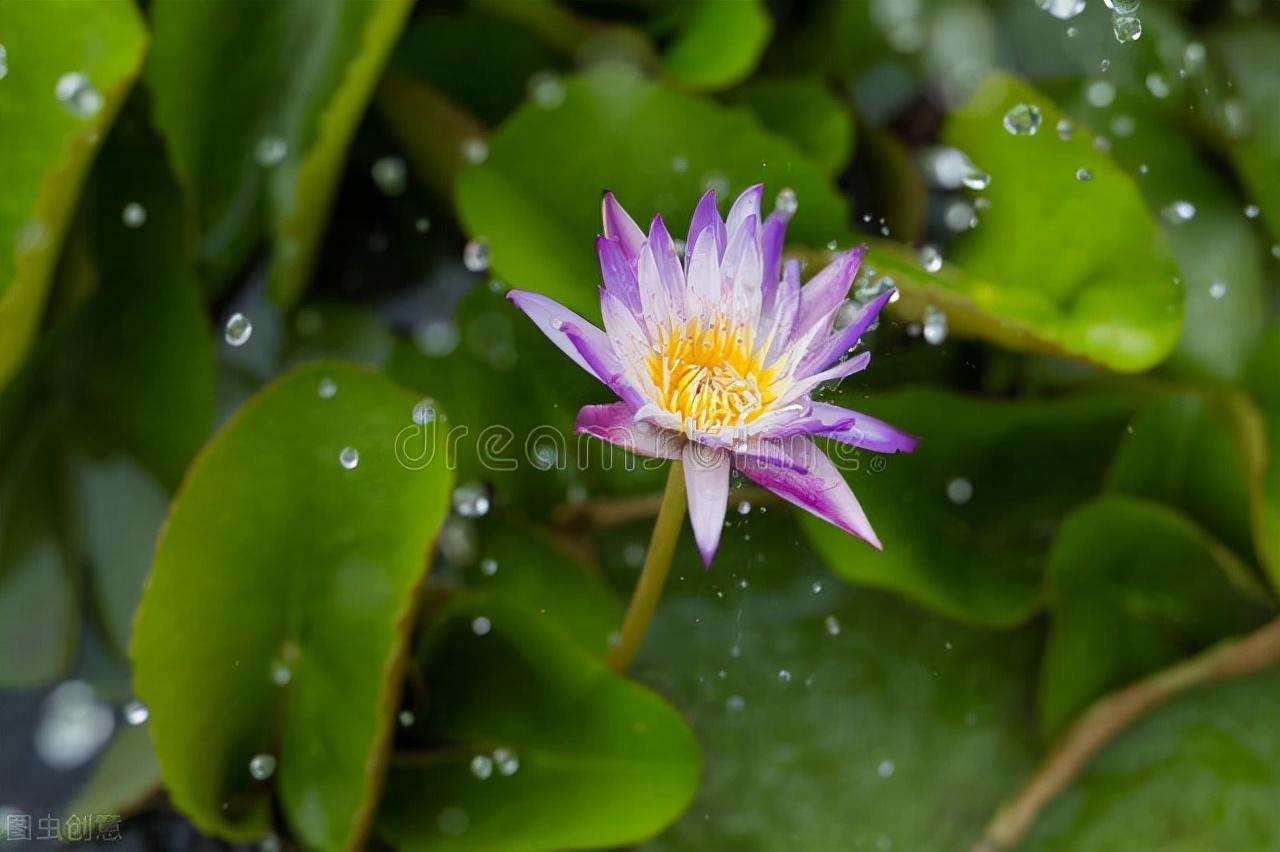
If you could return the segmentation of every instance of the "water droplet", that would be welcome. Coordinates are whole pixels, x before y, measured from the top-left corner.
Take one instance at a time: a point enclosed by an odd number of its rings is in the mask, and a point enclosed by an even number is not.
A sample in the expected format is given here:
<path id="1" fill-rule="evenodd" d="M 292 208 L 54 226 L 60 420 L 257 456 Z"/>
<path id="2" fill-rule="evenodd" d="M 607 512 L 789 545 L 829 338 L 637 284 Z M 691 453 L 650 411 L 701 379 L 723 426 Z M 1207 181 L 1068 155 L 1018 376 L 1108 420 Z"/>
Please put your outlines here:
<path id="1" fill-rule="evenodd" d="M 416 720 L 414 712 L 408 709 L 403 709 L 398 713 L 397 720 L 401 727 L 407 728 L 412 726 Z"/>
<path id="2" fill-rule="evenodd" d="M 1156 99 L 1165 99 L 1170 93 L 1170 87 L 1164 76 L 1157 72 L 1153 71 L 1147 75 L 1145 81 L 1148 90 Z"/>
<path id="3" fill-rule="evenodd" d="M 473 776 L 480 780 L 485 780 L 491 777 L 493 770 L 493 761 L 489 756 L 481 754 L 476 754 L 472 759 L 470 763 L 470 769 Z"/>
<path id="4" fill-rule="evenodd" d="M 789 187 L 786 187 L 778 192 L 775 201 L 775 208 L 788 216 L 794 215 L 798 208 L 798 198 L 795 190 Z"/>
<path id="5" fill-rule="evenodd" d="M 236 347 L 244 345 L 251 337 L 253 329 L 252 323 L 246 316 L 239 312 L 235 312 L 228 319 L 225 327 L 224 338 L 229 345 Z"/>
<path id="6" fill-rule="evenodd" d="M 967 478 L 961 477 L 957 477 L 948 482 L 946 488 L 946 493 L 948 500 L 957 505 L 963 505 L 969 502 L 972 497 L 973 489 L 971 482 Z"/>
<path id="7" fill-rule="evenodd" d="M 1012 107 L 1004 114 L 1002 122 L 1007 132 L 1016 135 L 1036 135 L 1042 121 L 1042 115 L 1037 105 L 1021 103 Z"/>
<path id="8" fill-rule="evenodd" d="M 1142 36 L 1142 23 L 1138 17 L 1131 15 L 1117 15 L 1113 20 L 1113 32 L 1118 42 L 1123 43 L 1136 41 Z"/>
<path id="9" fill-rule="evenodd" d="M 442 809 L 437 818 L 437 825 L 442 833 L 449 836 L 462 836 L 469 827 L 469 815 L 463 808 L 452 805 Z"/>
<path id="10" fill-rule="evenodd" d="M 1118 138 L 1127 138 L 1133 135 L 1136 128 L 1136 122 L 1132 116 L 1125 114 L 1121 114 L 1113 117 L 1110 123 L 1111 134 Z"/>
<path id="11" fill-rule="evenodd" d="M 876 841 L 876 849 L 880 852 L 887 852 L 892 849 L 892 839 L 887 835 L 880 835 Z"/>
<path id="12" fill-rule="evenodd" d="M 728 193 L 730 188 L 728 179 L 723 173 L 716 171 L 712 171 L 707 173 L 703 176 L 702 183 L 704 190 L 714 190 L 719 195 L 724 195 Z"/>
<path id="13" fill-rule="evenodd" d="M 1100 109 L 1108 107 L 1114 101 L 1116 94 L 1115 86 L 1107 80 L 1097 80 L 1090 83 L 1086 89 L 1086 98 L 1091 105 Z"/>
<path id="14" fill-rule="evenodd" d="M 7 57 L 7 49 L 2 45 L 0 45 L 0 80 L 2 80 L 6 77 L 8 72 Z"/>
<path id="15" fill-rule="evenodd" d="M 1140 174 L 1145 175 L 1149 173 L 1149 166 L 1144 163 L 1138 165 L 1138 170 Z"/>
<path id="16" fill-rule="evenodd" d="M 1184 64 L 1188 70 L 1195 71 L 1199 69 L 1206 59 L 1207 52 L 1204 44 L 1197 42 L 1189 42 L 1184 50 Z"/>
<path id="17" fill-rule="evenodd" d="M 336 382 L 330 378 L 323 378 L 318 385 L 317 392 L 320 399 L 331 399 L 336 395 L 338 388 Z"/>
<path id="18" fill-rule="evenodd" d="M 1037 6 L 1059 20 L 1067 20 L 1075 17 L 1083 11 L 1086 5 L 1086 0 L 1036 0 Z"/>
<path id="19" fill-rule="evenodd" d="M 1118 15 L 1126 15 L 1135 13 L 1140 6 L 1142 0 L 1103 0 L 1105 6 Z"/>
<path id="20" fill-rule="evenodd" d="M 1189 221 L 1195 217 L 1196 213 L 1196 208 L 1194 204 L 1185 200 L 1177 200 L 1167 206 L 1162 210 L 1162 214 L 1166 220 L 1176 224 L 1180 224 Z"/>
<path id="21" fill-rule="evenodd" d="M 278 686 L 285 686 L 291 681 L 292 675 L 292 670 L 285 661 L 277 659 L 272 661 L 271 666 L 271 678 L 273 683 Z"/>
<path id="22" fill-rule="evenodd" d="M 835 615 L 828 615 L 825 620 L 825 629 L 829 636 L 834 636 L 839 635 L 841 628 Z"/>
<path id="23" fill-rule="evenodd" d="M 1078 29 L 1074 26 L 1069 26 L 1066 30 L 1066 34 L 1068 38 L 1075 38 L 1078 34 Z"/>
<path id="24" fill-rule="evenodd" d="M 123 715 L 126 723 L 132 726 L 137 726 L 145 723 L 149 717 L 149 710 L 141 701 L 134 699 L 127 703 L 123 709 Z"/>
<path id="25" fill-rule="evenodd" d="M 1216 300 L 1223 298 L 1227 292 L 1227 283 L 1220 281 L 1215 281 L 1210 284 L 1209 293 L 1210 297 Z"/>
<path id="26" fill-rule="evenodd" d="M 956 233 L 975 228 L 978 223 L 973 205 L 963 199 L 955 199 L 947 207 L 944 213 L 944 221 L 948 228 Z"/>
<path id="27" fill-rule="evenodd" d="M 430 220 L 425 217 L 417 217 L 414 223 L 415 230 L 419 233 L 426 233 L 430 228 Z"/>
<path id="28" fill-rule="evenodd" d="M 131 202 L 126 204 L 122 211 L 122 220 L 124 225 L 129 228 L 134 229 L 141 226 L 146 222 L 147 214 L 145 208 L 140 204 L 136 202 Z"/>
<path id="29" fill-rule="evenodd" d="M 550 71 L 540 71 L 531 76 L 528 82 L 528 92 L 535 103 L 546 109 L 553 109 L 563 103 L 566 95 L 566 88 L 564 83 L 558 75 Z"/>
<path id="30" fill-rule="evenodd" d="M 1091 170 L 1086 168 L 1080 168 L 1075 171 L 1075 176 L 1078 181 L 1087 182 L 1093 180 L 1093 174 Z"/>
<path id="31" fill-rule="evenodd" d="M 493 755 L 493 759 L 501 775 L 510 777 L 518 771 L 520 764 L 518 756 L 513 749 L 499 748 L 494 750 Z"/>
<path id="32" fill-rule="evenodd" d="M 267 135 L 258 140 L 254 152 L 255 160 L 261 167 L 268 168 L 278 165 L 284 159 L 288 152 L 288 144 L 282 137 L 274 135 Z"/>
<path id="33" fill-rule="evenodd" d="M 80 118 L 88 118 L 98 113 L 103 103 L 102 95 L 96 90 L 87 76 L 79 72 L 68 72 L 58 79 L 55 88 L 56 99 L 70 112 Z"/>
<path id="34" fill-rule="evenodd" d="M 492 558 L 485 558 L 480 563 L 480 570 L 484 576 L 494 576 L 498 570 L 498 562 Z"/>
<path id="35" fill-rule="evenodd" d="M 923 317 L 922 328 L 923 338 L 931 345 L 939 345 L 946 340 L 948 333 L 948 324 L 946 314 L 932 306 L 926 306 Z"/>
<path id="36" fill-rule="evenodd" d="M 938 248 L 931 244 L 925 244 L 919 250 L 918 254 L 920 263 L 925 270 L 931 273 L 936 273 L 943 267 L 943 258 Z"/>
<path id="37" fill-rule="evenodd" d="M 483 138 L 477 137 L 467 138 L 462 144 L 461 149 L 462 155 L 465 161 L 470 164 L 477 165 L 482 163 L 487 159 L 488 153 L 488 144 Z"/>
<path id="38" fill-rule="evenodd" d="M 1111 143 L 1109 138 L 1105 136 L 1099 135 L 1094 138 L 1092 145 L 1094 149 L 1103 152 L 1108 152 L 1111 148 Z"/>
<path id="39" fill-rule="evenodd" d="M 679 174 L 683 174 L 688 170 L 689 164 L 687 157 L 682 155 L 678 155 L 673 158 L 672 165 L 673 171 Z"/>
<path id="40" fill-rule="evenodd" d="M 424 354 L 433 357 L 444 357 L 452 353 L 460 341 L 460 334 L 455 324 L 448 319 L 434 318 L 426 321 L 415 327 L 413 334 L 414 341 L 419 350 Z"/>
<path id="41" fill-rule="evenodd" d="M 1100 71 L 1104 73 L 1108 71 L 1111 65 L 1110 60 L 1105 58 L 1100 61 L 1099 66 Z"/>
<path id="42" fill-rule="evenodd" d="M 625 563 L 630 567 L 637 568 L 643 564 L 646 555 L 647 549 L 643 543 L 638 542 L 634 542 L 627 545 L 623 551 L 623 558 Z"/>
<path id="43" fill-rule="evenodd" d="M 340 451 L 339 458 L 340 463 L 346 470 L 353 470 L 359 465 L 359 453 L 355 448 L 347 446 Z"/>
<path id="44" fill-rule="evenodd" d="M 435 421 L 437 414 L 435 401 L 430 398 L 425 398 L 414 405 L 412 412 L 412 422 L 418 425 L 426 425 Z"/>
<path id="45" fill-rule="evenodd" d="M 250 774 L 255 780 L 263 781 L 269 778 L 274 774 L 277 764 L 277 760 L 273 755 L 265 753 L 260 753 L 253 756 L 249 763 L 249 770 Z"/>
<path id="46" fill-rule="evenodd" d="M 490 249 L 488 244 L 485 240 L 477 238 L 469 241 L 464 248 L 463 261 L 465 268 L 472 272 L 479 273 L 488 270 L 490 263 Z"/>
<path id="47" fill-rule="evenodd" d="M 737 508 L 738 513 L 742 515 L 748 515 L 751 511 L 752 507 L 750 502 L 746 500 L 743 500 L 738 503 Z"/>
<path id="48" fill-rule="evenodd" d="M 453 508 L 460 516 L 468 518 L 475 518 L 484 516 L 489 511 L 490 503 L 487 489 L 482 484 L 473 482 L 458 486 L 454 491 L 452 497 Z"/>
<path id="49" fill-rule="evenodd" d="M 823 590 L 823 585 L 821 581 L 814 581 L 811 585 L 811 589 L 814 594 L 820 594 Z"/>
<path id="50" fill-rule="evenodd" d="M 1244 215 L 1250 219 L 1256 219 L 1260 214 L 1260 209 L 1258 205 L 1254 204 L 1249 204 L 1244 209 Z"/>
<path id="51" fill-rule="evenodd" d="M 272 834 L 260 841 L 257 846 L 258 852 L 281 852 L 282 846 L 280 839 L 276 835 Z"/>
<path id="52" fill-rule="evenodd" d="M 880 778 L 885 779 L 889 778 L 894 774 L 895 768 L 894 762 L 888 759 L 884 759 L 877 765 L 877 774 Z"/>
<path id="53" fill-rule="evenodd" d="M 490 619 L 484 616 L 478 616 L 472 620 L 471 625 L 473 633 L 478 636 L 483 636 L 489 633 L 492 625 Z"/>
<path id="54" fill-rule="evenodd" d="M 729 696 L 726 700 L 726 709 L 732 712 L 741 712 L 745 707 L 745 698 L 737 694 Z"/>
<path id="55" fill-rule="evenodd" d="M 1271 253 L 1274 258 L 1280 259 L 1280 243 L 1272 245 L 1271 249 Z"/>
<path id="56" fill-rule="evenodd" d="M 48 767 L 59 770 L 74 769 L 86 763 L 108 740 L 115 727 L 115 714 L 111 707 L 98 699 L 92 686 L 80 680 L 71 680 L 63 683 L 50 692 L 43 702 L 41 716 L 35 731 L 34 744 L 36 753 Z"/>
<path id="57" fill-rule="evenodd" d="M 389 196 L 398 196 L 404 193 L 407 183 L 407 168 L 404 160 L 397 156 L 383 156 L 374 161 L 371 167 L 371 178 L 383 193 Z"/>
<path id="58" fill-rule="evenodd" d="M 967 163 L 961 174 L 961 182 L 966 188 L 977 191 L 981 191 L 987 189 L 991 183 L 991 179 L 989 175 L 979 169 L 971 163 Z"/>

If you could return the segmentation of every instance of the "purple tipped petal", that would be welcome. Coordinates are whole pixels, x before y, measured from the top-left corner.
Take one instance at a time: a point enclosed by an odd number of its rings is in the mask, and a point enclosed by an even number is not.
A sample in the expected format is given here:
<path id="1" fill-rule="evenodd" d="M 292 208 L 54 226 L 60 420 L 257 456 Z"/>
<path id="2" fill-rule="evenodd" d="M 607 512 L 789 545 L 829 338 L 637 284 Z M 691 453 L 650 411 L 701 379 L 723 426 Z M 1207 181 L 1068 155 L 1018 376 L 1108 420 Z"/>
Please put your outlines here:
<path id="1" fill-rule="evenodd" d="M 865 414 L 826 403 L 814 402 L 809 417 L 803 419 L 812 427 L 805 431 L 853 446 L 881 453 L 910 452 L 916 448 L 918 442 L 915 437 L 896 428 L 883 421 Z"/>
<path id="2" fill-rule="evenodd" d="M 604 192 L 602 204 L 602 214 L 604 233 L 606 237 L 617 241 L 629 263 L 634 264 L 645 239 L 643 232 L 617 201 L 612 192 Z"/>
<path id="3" fill-rule="evenodd" d="M 775 294 L 778 287 L 781 269 L 782 252 L 784 245 L 786 227 L 790 216 L 780 210 L 774 210 L 765 220 L 762 230 L 763 280 L 762 292 L 763 309 L 767 314 L 773 310 Z"/>
<path id="4" fill-rule="evenodd" d="M 793 338 L 800 302 L 800 263 L 793 258 L 786 262 L 770 324 L 769 319 L 770 314 L 766 314 L 766 328 L 763 329 L 765 338 L 772 334 L 772 344 L 765 360 L 767 364 L 772 364 L 777 358 L 786 353 Z"/>
<path id="5" fill-rule="evenodd" d="M 635 422 L 633 409 L 626 402 L 584 406 L 577 415 L 575 430 L 610 442 L 636 454 L 658 458 L 681 459 L 681 440 L 676 433 L 654 427 L 648 424 Z"/>
<path id="6" fill-rule="evenodd" d="M 806 395 L 823 383 L 846 377 L 851 374 L 865 369 L 871 358 L 871 352 L 864 352 L 821 372 L 799 379 L 780 396 L 776 404 L 780 406 L 786 405 L 799 399 Z"/>
<path id="7" fill-rule="evenodd" d="M 754 216 L 759 220 L 764 184 L 756 184 L 743 192 L 735 201 L 731 208 L 726 221 L 727 236 L 731 240 L 736 232 L 748 218 Z"/>
<path id="8" fill-rule="evenodd" d="M 606 291 L 638 313 L 641 309 L 635 263 L 628 261 L 618 240 L 600 236 L 597 240 L 597 249 Z"/>
<path id="9" fill-rule="evenodd" d="M 875 320 L 883 307 L 890 299 L 895 291 L 889 290 L 863 307 L 851 323 L 843 329 L 811 346 L 799 365 L 798 374 L 802 376 L 825 368 L 842 355 L 854 347 L 862 335 Z"/>
<path id="10" fill-rule="evenodd" d="M 797 465 L 791 467 L 763 464 L 750 458 L 742 457 L 735 459 L 736 466 L 744 475 L 790 502 L 858 537 L 880 550 L 881 545 L 858 502 L 840 472 L 825 454 L 805 437 L 789 438 L 788 454 Z M 797 466 L 809 471 L 805 473 L 794 472 Z"/>
<path id="11" fill-rule="evenodd" d="M 709 567 L 718 545 L 726 514 L 731 464 L 730 453 L 689 442 L 683 450 L 686 485 L 690 518 L 696 542 L 705 564 Z"/>
<path id="12" fill-rule="evenodd" d="M 644 403 L 643 396 L 626 380 L 622 364 L 615 353 L 607 336 L 600 335 L 603 340 L 603 346 L 598 338 L 591 335 L 585 335 L 577 325 L 569 322 L 564 322 L 561 329 L 593 374 L 633 408 L 637 408 Z"/>
<path id="13" fill-rule="evenodd" d="M 660 278 L 668 293 L 670 303 L 679 309 L 679 318 L 684 319 L 683 310 L 685 298 L 686 283 L 684 270 L 681 264 L 673 241 L 660 215 L 656 215 L 652 221 L 649 234 L 649 243 L 652 249 Z"/>
<path id="14" fill-rule="evenodd" d="M 513 289 L 507 293 L 507 298 L 523 311 L 556 346 L 582 368 L 604 383 L 605 379 L 582 354 L 565 332 L 566 326 L 576 328 L 578 334 L 590 349 L 602 353 L 598 361 L 618 363 L 607 335 L 577 314 L 550 298 L 528 291 Z"/>
<path id="15" fill-rule="evenodd" d="M 707 228 L 711 228 L 715 240 L 717 261 L 722 256 L 727 242 L 726 229 L 717 209 L 715 189 L 709 189 L 702 197 L 694 211 L 686 245 L 686 268 L 689 268 L 693 248 L 698 238 Z"/>
<path id="16" fill-rule="evenodd" d="M 863 245 L 843 253 L 801 288 L 801 304 L 796 326 L 801 333 L 809 330 L 816 324 L 830 321 L 840 304 L 847 296 L 867 247 Z"/>
<path id="17" fill-rule="evenodd" d="M 714 228 L 709 226 L 698 235 L 695 243 L 691 243 L 689 249 L 686 300 L 689 315 L 708 315 L 720 307 L 722 291 L 722 280 L 719 257 L 722 252 L 717 243 Z"/>

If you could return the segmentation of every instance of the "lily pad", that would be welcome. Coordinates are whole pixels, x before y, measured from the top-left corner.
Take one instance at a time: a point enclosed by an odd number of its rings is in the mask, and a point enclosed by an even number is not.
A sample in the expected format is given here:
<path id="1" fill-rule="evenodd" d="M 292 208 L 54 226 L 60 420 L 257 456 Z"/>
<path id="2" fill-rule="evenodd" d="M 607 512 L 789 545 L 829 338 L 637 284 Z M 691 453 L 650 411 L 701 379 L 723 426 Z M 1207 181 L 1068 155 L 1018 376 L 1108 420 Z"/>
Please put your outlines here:
<path id="1" fill-rule="evenodd" d="M 921 438 L 915 453 L 884 456 L 864 453 L 833 444 L 829 448 L 885 546 L 883 552 L 869 548 L 829 524 L 805 514 L 800 525 L 836 574 L 854 583 L 890 590 L 943 614 L 968 623 L 1005 627 L 1023 622 L 1041 606 L 1045 553 L 1059 521 L 1069 510 L 1101 489 L 1106 465 L 1123 431 L 1133 403 L 1116 397 L 1096 396 L 1055 401 L 993 401 L 921 387 L 864 400 L 855 390 L 844 390 L 831 401 L 874 415 Z"/>
<path id="2" fill-rule="evenodd" d="M 767 46 L 772 30 L 772 22 L 762 0 L 735 0 L 731 3 L 720 0 L 686 0 L 669 5 L 674 36 L 662 59 L 663 70 L 684 85 L 696 90 L 713 90 L 733 85 L 749 75 Z"/>
<path id="3" fill-rule="evenodd" d="M 726 94 L 727 102 L 749 108 L 770 131 L 789 139 L 829 175 L 837 177 L 853 156 L 855 144 L 855 126 L 851 109 L 832 94 L 820 79 L 808 77 L 762 77 L 750 81 Z"/>
<path id="4" fill-rule="evenodd" d="M 317 362 L 290 372 L 246 403 L 203 450 L 172 505 L 135 623 L 132 651 L 137 696 L 150 708 L 151 731 L 167 789 L 176 805 L 205 832 L 237 841 L 263 837 L 272 829 L 272 791 L 298 842 L 309 849 L 359 846 L 377 801 L 418 585 L 449 503 L 452 476 L 442 461 L 411 471 L 397 457 L 397 434 L 410 424 L 417 397 L 376 374 L 337 362 Z M 251 774 L 250 763 L 256 755 L 270 755 L 279 765 L 268 782 Z M 332 381 L 338 392 L 327 397 L 318 392 L 322 381 Z"/>
<path id="5" fill-rule="evenodd" d="M 698 745 L 686 723 L 662 698 L 608 670 L 602 662 L 578 648 L 565 632 L 545 618 L 506 603 L 479 597 L 458 602 L 434 621 L 424 639 L 420 662 L 431 700 L 426 717 L 414 724 L 416 735 L 435 745 L 422 751 L 396 754 L 378 821 L 379 835 L 402 850 L 548 850 L 610 848 L 634 844 L 657 832 L 685 810 L 698 786 L 700 759 Z"/>
<path id="6" fill-rule="evenodd" d="M 74 211 L 82 183 L 93 157 L 139 72 L 148 40 L 142 19 L 131 0 L 104 0 L 88 4 L 57 4 L 5 3 L 0 12 L 7 71 L 0 89 L 0 125 L 6 128 L 5 155 L 0 160 L 0 184 L 6 188 L 0 199 L 0 388 L 4 387 L 23 362 L 36 337 L 65 232 Z"/>
<path id="7" fill-rule="evenodd" d="M 1267 597 L 1238 558 L 1180 513 L 1154 502 L 1112 495 L 1091 502 L 1070 515 L 1063 523 L 1048 559 L 1052 621 L 1041 677 L 1040 720 L 1046 735 L 1055 735 L 1080 711 L 1099 695 L 1171 664 L 1225 636 L 1249 631 L 1265 618 Z"/>

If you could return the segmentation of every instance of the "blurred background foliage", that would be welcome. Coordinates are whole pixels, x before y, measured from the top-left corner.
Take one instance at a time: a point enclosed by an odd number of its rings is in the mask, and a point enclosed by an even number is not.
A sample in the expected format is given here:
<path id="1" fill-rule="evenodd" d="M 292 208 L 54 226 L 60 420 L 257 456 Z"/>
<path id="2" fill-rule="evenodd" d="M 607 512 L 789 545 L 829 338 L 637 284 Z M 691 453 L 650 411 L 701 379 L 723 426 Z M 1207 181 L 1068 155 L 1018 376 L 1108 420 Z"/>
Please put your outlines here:
<path id="1" fill-rule="evenodd" d="M 199 849 L 217 839 L 277 848 L 950 850 L 967 848 L 1073 721 L 1099 697 L 1275 619 L 1280 561 L 1280 12 L 1263 0 L 418 0 L 102 0 L 58 3 L 6 0 L 0 6 L 0 800 L 2 814 L 119 814 L 142 847 Z M 833 248 L 872 244 L 854 295 L 901 289 L 874 334 L 875 366 L 829 394 L 923 436 L 915 455 L 842 459 L 886 547 L 882 554 L 738 484 L 722 551 L 710 572 L 683 541 L 667 595 L 631 678 L 610 672 L 602 661 L 642 559 L 660 471 L 607 468 L 596 444 L 542 440 L 601 392 L 501 298 L 508 286 L 542 291 L 594 319 L 599 193 L 611 188 L 641 222 L 659 212 L 677 229 L 705 187 L 735 194 L 756 181 L 798 201 L 787 250 L 815 268 Z M 1191 688 L 1120 735 L 1044 810 L 1018 849 L 1280 850 L 1280 671 Z M 454 426 L 469 430 L 447 463 L 424 449 Z"/>

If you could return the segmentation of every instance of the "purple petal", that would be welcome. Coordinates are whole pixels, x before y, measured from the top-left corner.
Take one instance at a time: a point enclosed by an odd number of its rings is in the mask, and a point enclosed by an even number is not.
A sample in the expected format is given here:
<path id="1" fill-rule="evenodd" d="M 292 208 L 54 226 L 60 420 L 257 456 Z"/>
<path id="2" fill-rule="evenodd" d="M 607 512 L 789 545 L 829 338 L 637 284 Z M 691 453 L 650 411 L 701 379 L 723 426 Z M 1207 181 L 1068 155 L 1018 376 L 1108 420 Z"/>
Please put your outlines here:
<path id="1" fill-rule="evenodd" d="M 866 541 L 879 550 L 881 545 L 864 513 L 842 475 L 828 457 L 807 438 L 797 437 L 789 440 L 787 452 L 796 465 L 790 467 L 778 465 L 766 465 L 747 457 L 735 458 L 736 466 L 744 475 L 790 502 Z M 808 473 L 796 473 L 795 466 L 805 469 Z"/>
<path id="2" fill-rule="evenodd" d="M 805 284 L 801 289 L 801 302 L 796 327 L 801 333 L 809 330 L 816 324 L 828 321 L 846 297 L 855 278 L 862 258 L 867 247 L 863 245 L 842 254 Z"/>
<path id="3" fill-rule="evenodd" d="M 802 376 L 815 371 L 824 369 L 839 357 L 854 347 L 867 328 L 873 323 L 883 307 L 890 299 L 895 291 L 891 289 L 864 306 L 850 324 L 843 329 L 813 345 L 800 362 L 798 374 Z"/>
<path id="4" fill-rule="evenodd" d="M 610 294 L 638 313 L 641 309 L 635 263 L 628 261 L 619 241 L 602 236 L 597 238 L 597 247 L 605 288 Z"/>
<path id="5" fill-rule="evenodd" d="M 645 240 L 643 232 L 617 201 L 612 192 L 606 191 L 603 196 L 602 205 L 602 214 L 604 233 L 606 237 L 617 241 L 629 263 L 633 265 Z"/>
<path id="6" fill-rule="evenodd" d="M 679 318 L 684 319 L 683 310 L 686 286 L 685 275 L 673 241 L 660 215 L 656 215 L 650 224 L 649 243 L 652 248 L 660 277 L 669 294 L 670 303 L 680 309 Z"/>
<path id="7" fill-rule="evenodd" d="M 715 240 L 717 261 L 722 256 L 727 242 L 726 229 L 717 209 L 715 189 L 709 189 L 702 197 L 694 211 L 686 245 L 686 268 L 689 268 L 689 264 L 696 241 L 707 228 L 711 228 Z"/>
<path id="8" fill-rule="evenodd" d="M 709 226 L 698 235 L 695 243 L 691 243 L 689 247 L 686 302 L 689 315 L 707 315 L 719 309 L 723 287 L 719 258 L 723 252 L 717 243 L 714 228 Z"/>
<path id="9" fill-rule="evenodd" d="M 718 545 L 726 514 L 731 464 L 731 457 L 729 453 L 691 442 L 685 445 L 683 453 L 686 485 L 690 518 L 696 542 L 705 564 L 709 567 Z"/>
<path id="10" fill-rule="evenodd" d="M 676 433 L 635 422 L 633 408 L 625 402 L 608 404 L 584 406 L 578 414 L 575 425 L 576 431 L 608 441 L 636 454 L 656 458 L 681 459 L 681 441 Z"/>
<path id="11" fill-rule="evenodd" d="M 793 258 L 786 262 L 771 321 L 766 323 L 763 335 L 764 339 L 772 335 L 772 344 L 765 360 L 766 364 L 771 364 L 787 351 L 792 339 L 800 303 L 800 263 Z"/>
<path id="12" fill-rule="evenodd" d="M 731 207 L 726 222 L 727 237 L 732 240 L 735 233 L 747 219 L 753 216 L 759 219 L 763 189 L 763 184 L 756 184 L 743 192 L 735 201 Z"/>
<path id="13" fill-rule="evenodd" d="M 513 289 L 507 292 L 507 298 L 523 311 L 556 346 L 582 368 L 604 383 L 606 379 L 589 362 L 565 333 L 565 326 L 576 328 L 579 335 L 591 350 L 603 353 L 599 359 L 606 363 L 610 357 L 614 363 L 618 361 L 607 335 L 577 314 L 550 298 L 530 291 Z"/>
<path id="14" fill-rule="evenodd" d="M 784 244 L 786 226 L 790 216 L 780 210 L 773 210 L 765 220 L 762 230 L 763 280 L 762 292 L 763 302 L 763 311 L 767 313 L 773 311 L 775 294 L 778 287 L 781 269 L 782 252 Z"/>
<path id="15" fill-rule="evenodd" d="M 599 340 L 591 336 L 584 335 L 578 326 L 570 322 L 564 322 L 561 329 L 593 373 L 608 387 L 634 409 L 643 404 L 644 400 L 640 393 L 626 380 L 621 362 L 614 351 L 608 337 L 601 333 L 605 345 L 601 346 Z"/>
<path id="16" fill-rule="evenodd" d="M 814 402 L 809 416 L 801 419 L 812 426 L 805 431 L 853 446 L 882 453 L 911 452 L 916 448 L 918 442 L 915 437 L 896 428 L 883 421 L 865 414 L 827 403 Z"/>
<path id="17" fill-rule="evenodd" d="M 823 383 L 846 377 L 851 374 L 865 369 L 871 358 L 871 352 L 863 352 L 823 371 L 798 379 L 780 396 L 775 405 L 784 406 L 806 395 Z"/>

